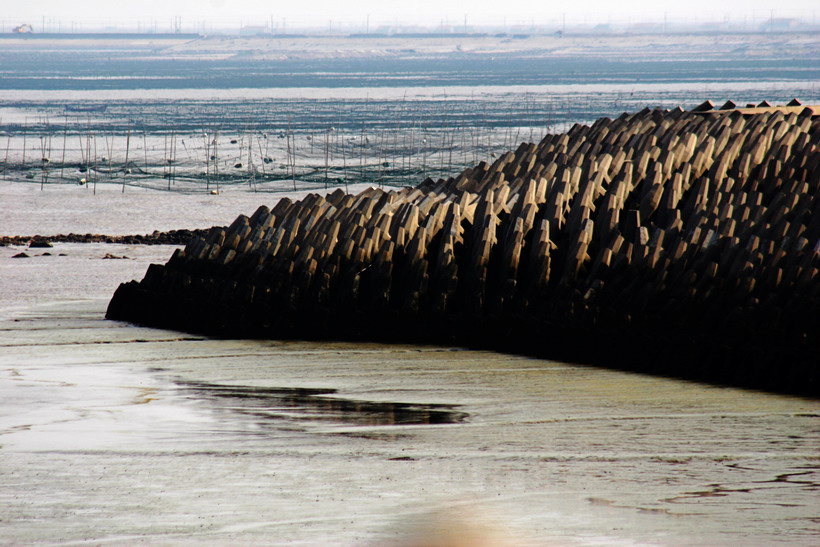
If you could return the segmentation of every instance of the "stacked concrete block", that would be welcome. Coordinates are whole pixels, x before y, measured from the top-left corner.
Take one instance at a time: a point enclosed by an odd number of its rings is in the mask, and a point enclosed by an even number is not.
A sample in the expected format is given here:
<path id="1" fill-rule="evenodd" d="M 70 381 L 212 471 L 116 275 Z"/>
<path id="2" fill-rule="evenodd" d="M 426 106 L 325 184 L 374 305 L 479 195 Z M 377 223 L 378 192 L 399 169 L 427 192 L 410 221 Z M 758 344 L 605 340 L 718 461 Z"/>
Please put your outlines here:
<path id="1" fill-rule="evenodd" d="M 525 143 L 490 164 L 483 163 L 454 177 L 399 190 L 370 189 L 358 194 L 311 195 L 297 202 L 283 200 L 192 241 L 162 266 L 153 265 L 142 281 L 122 284 L 110 304 L 108 316 L 144 324 L 230 336 L 360 339 L 458 343 L 735 384 L 817 394 L 820 390 L 820 216 L 820 121 L 812 111 L 744 113 L 737 109 L 716 110 L 708 101 L 692 112 L 645 110 L 546 137 L 538 144 Z"/>

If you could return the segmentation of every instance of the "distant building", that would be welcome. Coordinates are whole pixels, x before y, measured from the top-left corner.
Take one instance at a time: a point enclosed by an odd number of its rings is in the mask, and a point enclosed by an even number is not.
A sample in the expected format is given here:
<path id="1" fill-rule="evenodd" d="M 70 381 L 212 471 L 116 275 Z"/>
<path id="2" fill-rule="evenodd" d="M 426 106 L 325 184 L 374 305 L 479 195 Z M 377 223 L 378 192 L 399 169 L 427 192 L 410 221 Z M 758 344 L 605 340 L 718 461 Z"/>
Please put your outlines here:
<path id="1" fill-rule="evenodd" d="M 12 29 L 12 32 L 15 33 L 27 34 L 28 33 L 33 33 L 33 27 L 29 24 L 22 24 Z"/>

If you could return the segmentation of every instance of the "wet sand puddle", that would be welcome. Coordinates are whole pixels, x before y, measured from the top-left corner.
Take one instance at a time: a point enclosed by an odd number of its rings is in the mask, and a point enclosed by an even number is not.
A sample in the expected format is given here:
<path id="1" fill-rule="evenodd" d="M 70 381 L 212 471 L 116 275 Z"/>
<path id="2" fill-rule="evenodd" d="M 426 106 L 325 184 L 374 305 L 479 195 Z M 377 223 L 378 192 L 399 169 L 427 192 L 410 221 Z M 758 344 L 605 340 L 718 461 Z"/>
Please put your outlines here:
<path id="1" fill-rule="evenodd" d="M 468 415 L 457 410 L 458 405 L 432 404 L 416 404 L 359 400 L 339 397 L 337 389 L 279 388 L 233 385 L 224 385 L 181 381 L 179 390 L 185 395 L 203 400 L 215 412 L 226 411 L 240 414 L 253 420 L 263 431 L 272 428 L 308 423 L 334 423 L 358 426 L 436 425 L 462 423 Z"/>

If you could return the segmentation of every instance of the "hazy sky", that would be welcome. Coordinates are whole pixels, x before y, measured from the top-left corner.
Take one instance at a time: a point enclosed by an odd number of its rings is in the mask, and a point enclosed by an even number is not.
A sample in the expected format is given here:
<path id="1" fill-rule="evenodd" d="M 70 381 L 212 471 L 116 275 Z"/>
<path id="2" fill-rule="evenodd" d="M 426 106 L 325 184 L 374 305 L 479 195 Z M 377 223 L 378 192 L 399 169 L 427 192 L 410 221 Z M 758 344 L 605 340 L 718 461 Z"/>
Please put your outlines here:
<path id="1" fill-rule="evenodd" d="M 233 24 L 263 24 L 285 18 L 293 25 L 311 23 L 325 26 L 330 19 L 339 24 L 355 24 L 370 15 L 371 26 L 394 22 L 435 24 L 445 20 L 452 24 L 463 24 L 465 14 L 469 23 L 481 24 L 550 23 L 566 16 L 567 22 L 625 22 L 629 20 L 661 20 L 666 13 L 670 21 L 686 19 L 711 20 L 754 18 L 761 21 L 773 12 L 778 17 L 797 16 L 811 20 L 814 13 L 820 14 L 820 4 L 815 0 L 694 0 L 668 2 L 653 0 L 576 0 L 568 2 L 549 0 L 260 0 L 0 0 L 0 15 L 6 27 L 19 19 L 36 25 L 46 19 L 102 24 L 154 19 L 159 26 L 166 26 L 174 16 L 182 16 L 183 28 L 203 22 Z"/>

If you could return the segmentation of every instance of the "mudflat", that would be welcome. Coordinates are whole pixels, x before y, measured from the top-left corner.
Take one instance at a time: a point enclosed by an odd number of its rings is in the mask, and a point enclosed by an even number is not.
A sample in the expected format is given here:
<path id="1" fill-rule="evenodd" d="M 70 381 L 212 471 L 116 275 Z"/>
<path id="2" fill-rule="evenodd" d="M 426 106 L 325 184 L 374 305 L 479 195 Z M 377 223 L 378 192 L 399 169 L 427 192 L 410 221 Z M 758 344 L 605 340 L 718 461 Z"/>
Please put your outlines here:
<path id="1" fill-rule="evenodd" d="M 5 512 L 0 528 L 4 544 L 280 544 L 384 545 L 426 535 L 431 528 L 460 526 L 464 534 L 493 532 L 509 545 L 715 545 L 810 544 L 817 533 L 815 510 L 820 478 L 817 423 L 820 409 L 817 401 L 452 347 L 212 339 L 103 320 L 106 303 L 118 282 L 141 276 L 149 263 L 165 261 L 174 247 L 59 243 L 50 249 L 29 249 L 30 259 L 11 259 L 21 247 L 0 247 L 0 451 L 3 463 L 0 497 Z M 107 253 L 129 258 L 103 259 Z"/>

